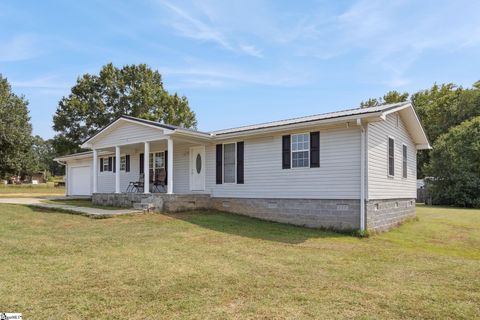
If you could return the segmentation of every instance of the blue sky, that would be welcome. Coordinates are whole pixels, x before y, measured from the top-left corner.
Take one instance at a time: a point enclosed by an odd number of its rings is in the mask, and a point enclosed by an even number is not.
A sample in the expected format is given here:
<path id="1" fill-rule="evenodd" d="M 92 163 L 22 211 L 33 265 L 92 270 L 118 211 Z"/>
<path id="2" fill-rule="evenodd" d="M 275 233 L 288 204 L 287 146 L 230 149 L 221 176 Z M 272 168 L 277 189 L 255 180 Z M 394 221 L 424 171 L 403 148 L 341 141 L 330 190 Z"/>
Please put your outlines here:
<path id="1" fill-rule="evenodd" d="M 68 94 L 77 77 L 84 73 L 97 73 L 104 64 L 112 61 L 116 66 L 145 63 L 161 72 L 167 90 L 187 96 L 191 107 L 197 114 L 200 129 L 205 131 L 355 107 L 368 97 L 377 97 L 392 89 L 411 92 L 429 87 L 434 83 L 452 82 L 467 86 L 480 79 L 480 1 L 376 1 L 209 1 L 34 1 L 2 0 L 0 4 L 0 73 L 9 80 L 17 94 L 24 94 L 29 101 L 34 133 L 46 138 L 53 137 L 52 118 L 61 97 Z"/>

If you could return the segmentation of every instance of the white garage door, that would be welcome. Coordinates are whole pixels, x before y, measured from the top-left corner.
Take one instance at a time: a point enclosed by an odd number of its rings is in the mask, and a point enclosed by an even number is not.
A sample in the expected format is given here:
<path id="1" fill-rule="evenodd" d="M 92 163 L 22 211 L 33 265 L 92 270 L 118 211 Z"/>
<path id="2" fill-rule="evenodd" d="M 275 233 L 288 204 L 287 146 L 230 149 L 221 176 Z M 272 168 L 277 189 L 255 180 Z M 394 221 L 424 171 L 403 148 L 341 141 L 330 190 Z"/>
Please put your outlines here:
<path id="1" fill-rule="evenodd" d="M 69 185 L 70 189 L 69 191 L 69 195 L 91 195 L 91 168 L 88 166 L 84 166 L 80 167 L 72 167 L 70 170 Z"/>

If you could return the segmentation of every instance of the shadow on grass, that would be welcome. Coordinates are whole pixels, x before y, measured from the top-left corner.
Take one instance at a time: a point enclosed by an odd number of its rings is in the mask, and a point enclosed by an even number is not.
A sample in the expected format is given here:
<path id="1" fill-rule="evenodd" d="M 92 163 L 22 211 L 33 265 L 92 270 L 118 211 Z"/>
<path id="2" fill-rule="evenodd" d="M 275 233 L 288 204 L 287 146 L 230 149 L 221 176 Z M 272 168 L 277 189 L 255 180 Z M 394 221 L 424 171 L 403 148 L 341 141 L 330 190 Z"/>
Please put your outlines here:
<path id="1" fill-rule="evenodd" d="M 217 211 L 190 211 L 192 212 L 173 213 L 167 215 L 172 217 L 201 227 L 220 232 L 238 236 L 272 241 L 291 244 L 298 244 L 314 238 L 336 238 L 352 236 L 351 232 L 340 233 L 329 230 L 311 229 L 311 228 L 296 226 L 274 222 L 266 221 L 254 218 L 236 214 Z"/>

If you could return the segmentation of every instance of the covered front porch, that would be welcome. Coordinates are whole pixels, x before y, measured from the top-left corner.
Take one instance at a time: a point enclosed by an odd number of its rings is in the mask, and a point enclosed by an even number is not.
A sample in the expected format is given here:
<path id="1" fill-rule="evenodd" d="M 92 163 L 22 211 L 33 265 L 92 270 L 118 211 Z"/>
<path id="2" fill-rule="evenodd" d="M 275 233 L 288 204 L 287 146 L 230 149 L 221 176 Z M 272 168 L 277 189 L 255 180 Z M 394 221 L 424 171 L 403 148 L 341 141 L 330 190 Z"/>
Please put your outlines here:
<path id="1" fill-rule="evenodd" d="M 153 122 L 134 118 L 132 119 L 122 117 L 88 140 L 81 147 L 92 149 L 92 194 L 141 194 L 148 195 L 152 193 L 172 194 L 177 193 L 206 193 L 206 146 L 208 142 L 208 135 L 168 126 Z"/>
<path id="2" fill-rule="evenodd" d="M 114 147 L 97 149 L 93 149 L 93 158 L 92 162 L 93 174 L 93 193 L 136 193 L 141 193 L 148 194 L 152 192 L 160 192 L 169 194 L 173 194 L 174 176 L 173 170 L 174 166 L 174 142 L 172 138 L 125 145 L 118 145 Z M 114 187 L 112 191 L 112 183 Z"/>

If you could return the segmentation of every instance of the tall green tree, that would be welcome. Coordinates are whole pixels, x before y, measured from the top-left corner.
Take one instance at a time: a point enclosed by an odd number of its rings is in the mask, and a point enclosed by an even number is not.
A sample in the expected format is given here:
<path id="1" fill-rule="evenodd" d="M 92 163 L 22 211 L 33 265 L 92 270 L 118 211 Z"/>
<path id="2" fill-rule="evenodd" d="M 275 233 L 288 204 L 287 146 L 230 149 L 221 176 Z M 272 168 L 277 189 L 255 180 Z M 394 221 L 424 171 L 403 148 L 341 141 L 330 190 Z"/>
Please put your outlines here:
<path id="1" fill-rule="evenodd" d="M 60 175 L 64 174 L 64 166 L 59 165 L 58 163 L 53 160 L 56 156 L 56 152 L 51 139 L 44 140 L 38 135 L 32 138 L 32 153 L 30 169 L 31 172 L 48 172 L 54 175 Z"/>
<path id="2" fill-rule="evenodd" d="M 397 91 L 393 90 L 386 93 L 383 97 L 375 98 L 371 98 L 367 100 L 360 103 L 360 107 L 365 108 L 378 106 L 380 105 L 393 103 L 404 102 L 408 100 L 409 96 L 408 92 L 400 93 Z"/>
<path id="3" fill-rule="evenodd" d="M 480 115 L 469 120 L 465 121 L 459 125 L 451 128 L 448 132 L 438 137 L 435 142 L 431 154 L 431 160 L 426 169 L 427 174 L 433 178 L 429 183 L 428 187 L 434 203 L 439 204 L 451 204 L 468 207 L 480 207 Z"/>
<path id="4" fill-rule="evenodd" d="M 28 101 L 22 96 L 18 96 L 12 92 L 11 87 L 7 80 L 0 73 L 0 178 L 5 178 L 10 175 L 17 174 L 21 174 L 26 171 L 30 161 L 32 140 L 31 137 L 32 128 L 30 122 L 28 107 Z"/>
<path id="5" fill-rule="evenodd" d="M 458 86 L 452 83 L 438 85 L 434 84 L 430 89 L 417 92 L 412 95 L 412 102 L 423 124 L 432 145 L 439 136 L 448 132 L 450 128 L 454 127 L 471 118 L 480 115 L 480 86 L 475 85 L 471 88 L 466 89 Z M 430 151 L 421 151 L 418 155 L 417 176 L 422 179 L 425 175 L 425 167 L 430 161 Z"/>
<path id="6" fill-rule="evenodd" d="M 189 128 L 195 128 L 197 124 L 195 113 L 190 109 L 187 98 L 176 94 L 169 94 L 164 88 L 160 73 L 151 69 L 146 64 L 134 65 L 128 65 L 118 69 L 110 63 L 102 67 L 98 75 L 85 74 L 79 78 L 68 97 L 63 97 L 59 103 L 53 121 L 53 129 L 59 133 L 55 137 L 54 145 L 58 154 L 64 154 L 80 151 L 79 145 L 86 139 L 121 115 L 127 115 Z"/>

